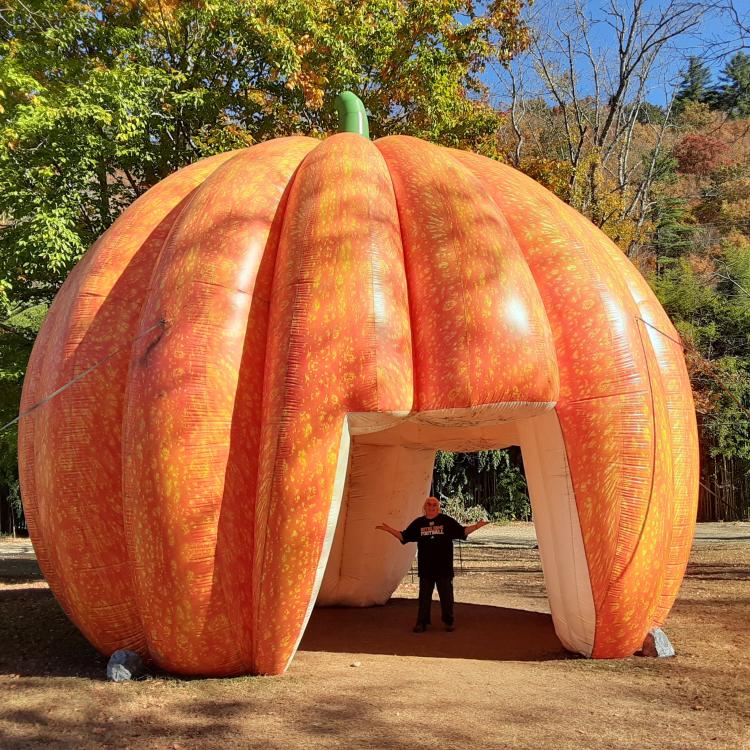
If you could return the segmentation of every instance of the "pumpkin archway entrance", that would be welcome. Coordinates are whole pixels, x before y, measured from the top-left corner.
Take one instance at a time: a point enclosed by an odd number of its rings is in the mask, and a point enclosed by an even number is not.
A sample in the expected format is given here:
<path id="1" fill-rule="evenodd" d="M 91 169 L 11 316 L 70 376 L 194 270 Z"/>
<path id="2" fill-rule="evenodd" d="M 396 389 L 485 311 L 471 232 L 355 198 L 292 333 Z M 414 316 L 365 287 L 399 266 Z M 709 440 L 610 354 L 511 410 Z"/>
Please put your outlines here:
<path id="1" fill-rule="evenodd" d="M 377 429 L 377 416 L 370 414 L 348 416 L 341 449 L 349 455 L 340 460 L 337 480 L 327 537 L 319 568 L 320 589 L 314 602 L 321 606 L 369 606 L 386 604 L 408 569 L 414 553 L 413 547 L 396 545 L 390 536 L 373 532 L 374 526 L 383 520 L 401 529 L 420 513 L 430 486 L 436 449 L 465 452 L 521 446 L 551 613 L 558 637 L 567 649 L 589 655 L 593 648 L 596 620 L 588 572 L 564 443 L 556 413 L 540 406 L 512 405 L 499 408 L 471 409 L 411 416 L 383 429 Z"/>

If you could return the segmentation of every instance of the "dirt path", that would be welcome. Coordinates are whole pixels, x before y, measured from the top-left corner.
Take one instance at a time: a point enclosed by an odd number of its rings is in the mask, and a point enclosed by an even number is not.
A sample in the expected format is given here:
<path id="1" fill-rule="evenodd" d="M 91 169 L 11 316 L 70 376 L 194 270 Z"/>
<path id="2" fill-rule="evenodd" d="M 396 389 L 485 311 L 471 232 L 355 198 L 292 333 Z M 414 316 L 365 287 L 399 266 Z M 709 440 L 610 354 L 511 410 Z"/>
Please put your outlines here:
<path id="1" fill-rule="evenodd" d="M 524 523 L 519 522 L 505 525 L 498 525 L 494 524 L 484 527 L 473 534 L 470 540 L 472 544 L 479 544 L 486 546 L 533 548 L 537 541 L 534 526 L 532 522 Z M 714 522 L 697 524 L 694 540 L 694 545 L 726 541 L 750 542 L 750 522 Z"/>
<path id="2" fill-rule="evenodd" d="M 466 546 L 477 545 L 483 547 L 534 548 L 537 542 L 534 524 L 530 522 L 515 522 L 507 524 L 492 524 L 482 528 L 473 534 Z M 750 522 L 715 522 L 697 524 L 694 540 L 695 545 L 727 541 L 750 542 Z M 0 537 L 0 559 L 12 559 L 27 560 L 35 557 L 32 545 L 28 538 Z"/>
<path id="3" fill-rule="evenodd" d="M 695 545 L 683 591 L 665 627 L 678 651 L 677 659 L 594 661 L 569 657 L 552 630 L 537 551 L 524 528 L 501 527 L 482 531 L 477 543 L 462 548 L 463 571 L 456 579 L 458 630 L 449 634 L 437 629 L 416 636 L 410 632 L 415 610 L 416 584 L 407 577 L 388 606 L 366 610 L 316 609 L 298 653 L 285 677 L 223 680 L 150 679 L 141 683 L 114 685 L 102 681 L 105 662 L 69 624 L 24 552 L 0 560 L 0 749 L 35 748 L 211 749 L 216 748 L 461 748 L 478 747 L 526 749 L 655 748 L 662 750 L 750 749 L 750 547 L 745 539 L 710 536 Z"/>

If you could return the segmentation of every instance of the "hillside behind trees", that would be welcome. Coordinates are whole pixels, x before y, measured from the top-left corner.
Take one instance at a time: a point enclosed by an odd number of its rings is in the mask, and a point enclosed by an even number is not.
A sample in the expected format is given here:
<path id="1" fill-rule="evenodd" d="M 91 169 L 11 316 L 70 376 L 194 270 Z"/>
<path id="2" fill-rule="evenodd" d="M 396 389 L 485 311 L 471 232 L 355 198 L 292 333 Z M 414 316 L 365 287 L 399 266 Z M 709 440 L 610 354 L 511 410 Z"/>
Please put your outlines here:
<path id="1" fill-rule="evenodd" d="M 659 106 L 650 101 L 650 87 L 662 59 L 674 51 L 666 42 L 661 48 L 658 40 L 701 26 L 693 4 L 669 3 L 649 12 L 643 2 L 635 1 L 609 7 L 628 7 L 632 13 L 605 13 L 601 18 L 611 22 L 611 48 L 617 51 L 608 58 L 594 47 L 591 30 L 595 20 L 576 3 L 566 22 L 558 22 L 551 33 L 537 32 L 529 54 L 538 80 L 535 96 L 529 96 L 529 61 L 511 66 L 508 91 L 509 109 L 500 137 L 502 157 L 542 182 L 558 196 L 580 210 L 615 241 L 648 280 L 682 336 L 696 403 L 701 451 L 700 520 L 747 518 L 750 514 L 750 108 L 750 56 L 743 49 L 730 51 L 720 62 L 720 74 L 713 76 L 707 61 L 695 55 L 686 60 L 676 86 L 666 87 L 667 103 Z M 635 40 L 629 49 L 624 39 Z"/>

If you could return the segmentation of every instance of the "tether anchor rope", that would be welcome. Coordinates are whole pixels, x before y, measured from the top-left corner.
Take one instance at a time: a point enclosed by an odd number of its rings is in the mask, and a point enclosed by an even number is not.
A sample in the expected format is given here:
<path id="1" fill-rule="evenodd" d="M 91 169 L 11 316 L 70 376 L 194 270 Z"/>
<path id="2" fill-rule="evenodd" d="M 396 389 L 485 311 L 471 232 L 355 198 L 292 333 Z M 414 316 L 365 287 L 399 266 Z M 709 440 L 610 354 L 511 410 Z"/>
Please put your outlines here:
<path id="1" fill-rule="evenodd" d="M 4 431 L 56 397 L 76 383 L 84 378 L 103 364 L 109 361 L 124 348 L 158 328 L 162 329 L 166 328 L 166 320 L 162 319 L 136 336 L 121 345 L 112 351 L 107 355 L 43 398 L 24 411 L 20 413 L 11 421 L 0 427 L 0 433 Z"/>
<path id="2" fill-rule="evenodd" d="M 737 396 L 724 385 L 718 377 L 711 372 L 706 370 L 705 367 L 701 367 L 701 372 L 706 375 L 727 395 L 732 399 L 743 413 L 750 419 L 750 411 L 745 407 Z M 681 347 L 684 352 L 689 352 L 696 355 L 702 359 L 700 351 L 694 346 L 688 346 L 680 340 L 674 338 L 657 327 L 640 317 L 636 317 L 636 320 L 641 322 L 659 333 L 667 339 Z"/>
<path id="3" fill-rule="evenodd" d="M 85 377 L 100 366 L 111 359 L 126 346 L 138 340 L 157 328 L 166 329 L 167 321 L 162 318 L 156 323 L 125 343 L 57 389 L 33 405 L 0 428 L 1 433 L 51 400 Z M 690 352 L 701 356 L 699 351 L 695 347 L 687 346 L 680 340 L 676 339 L 641 317 L 636 316 L 635 320 L 641 322 L 659 333 L 667 339 L 681 347 L 684 352 Z M 729 390 L 714 374 L 703 370 L 704 374 L 708 375 L 737 405 L 744 414 L 750 419 L 750 411 L 741 402 L 736 395 Z"/>

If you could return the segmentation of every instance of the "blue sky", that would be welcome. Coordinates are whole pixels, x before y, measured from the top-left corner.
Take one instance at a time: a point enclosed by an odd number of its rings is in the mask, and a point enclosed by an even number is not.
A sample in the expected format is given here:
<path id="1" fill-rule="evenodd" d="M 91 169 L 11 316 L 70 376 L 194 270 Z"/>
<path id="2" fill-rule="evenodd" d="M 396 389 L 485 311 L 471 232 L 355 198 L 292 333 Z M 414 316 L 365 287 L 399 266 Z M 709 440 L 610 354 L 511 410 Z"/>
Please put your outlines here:
<path id="1" fill-rule="evenodd" d="M 703 15 L 700 25 L 691 32 L 675 40 L 660 57 L 659 66 L 649 78 L 647 99 L 656 104 L 664 104 L 670 95 L 671 88 L 677 83 L 690 55 L 701 56 L 714 74 L 714 81 L 730 56 L 743 47 L 750 55 L 750 38 L 742 39 L 740 31 L 733 23 L 728 14 L 712 9 Z M 596 54 L 610 55 L 616 50 L 614 33 L 607 23 L 606 9 L 611 4 L 606 0 L 582 0 L 585 14 L 591 21 L 590 40 Z M 532 26 L 554 28 L 556 23 L 565 21 L 564 9 L 571 0 L 537 0 L 528 13 Z M 501 71 L 499 78 L 496 69 L 488 69 L 484 79 L 495 91 L 500 92 L 503 88 L 502 81 L 504 77 Z M 750 0 L 734 0 L 734 7 L 750 27 Z M 524 55 L 517 59 L 515 64 L 525 68 L 531 89 L 536 86 L 533 73 L 529 73 L 528 56 Z M 655 12 L 666 5 L 664 1 L 646 0 L 645 12 Z M 590 78 L 581 67 L 576 66 L 582 77 L 583 88 L 593 92 L 593 86 L 587 86 Z M 616 0 L 618 7 L 632 6 L 632 0 Z"/>

